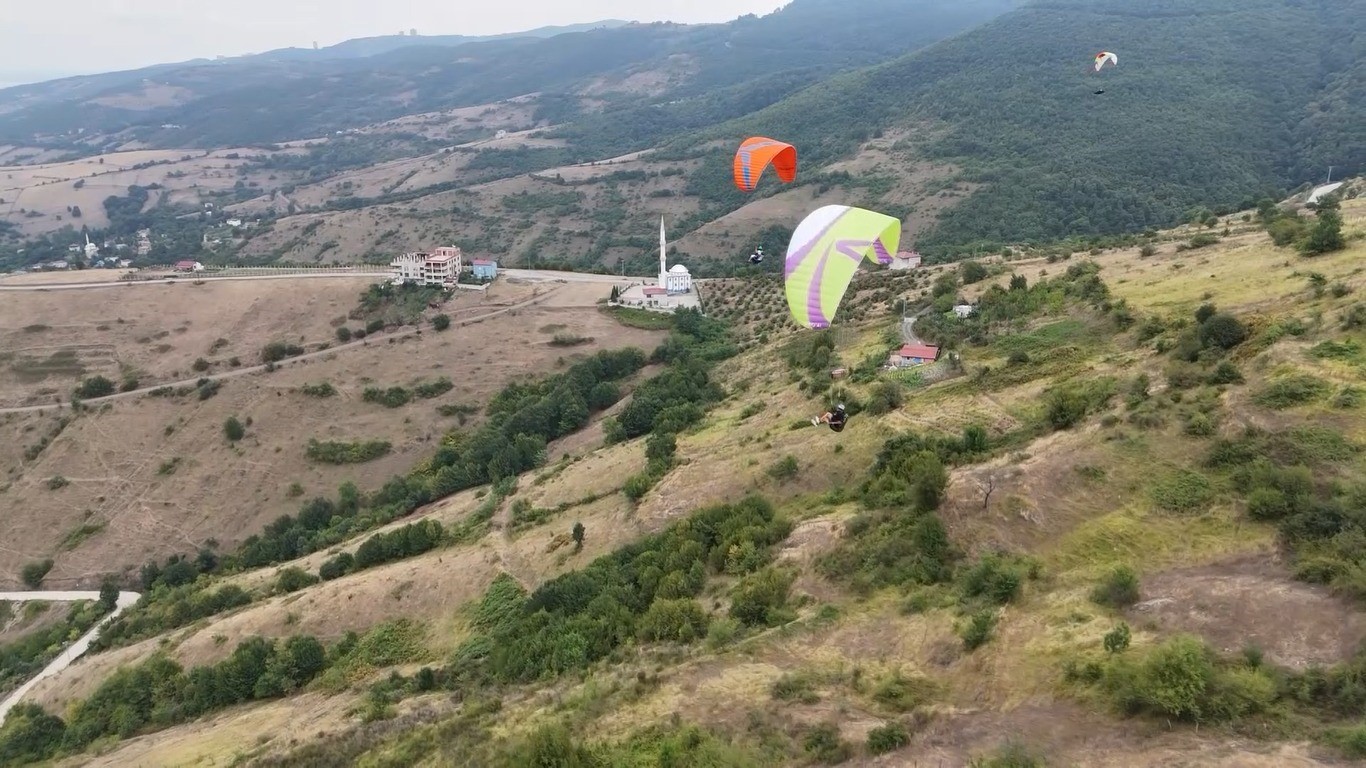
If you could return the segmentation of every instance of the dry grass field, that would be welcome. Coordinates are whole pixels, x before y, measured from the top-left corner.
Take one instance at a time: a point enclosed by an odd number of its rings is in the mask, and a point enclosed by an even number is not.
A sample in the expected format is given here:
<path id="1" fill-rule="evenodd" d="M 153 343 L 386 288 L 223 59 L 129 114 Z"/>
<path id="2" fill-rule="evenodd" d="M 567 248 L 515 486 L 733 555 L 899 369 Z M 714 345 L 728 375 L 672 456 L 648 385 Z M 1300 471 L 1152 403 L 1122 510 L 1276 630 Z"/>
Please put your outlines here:
<path id="1" fill-rule="evenodd" d="M 209 539 L 229 548 L 302 501 L 290 488 L 297 483 L 306 495 L 331 494 L 346 479 L 368 488 L 406 470 L 429 453 L 433 442 L 456 421 L 438 416 L 436 406 L 450 403 L 479 408 L 510 379 L 549 373 L 574 356 L 617 346 L 654 347 L 661 333 L 624 328 L 596 309 L 600 285 L 555 285 L 555 304 L 515 310 L 473 325 L 393 339 L 380 335 L 355 346 L 277 370 L 224 379 L 220 393 L 209 398 L 144 396 L 93 407 L 58 430 L 56 414 L 0 414 L 5 441 L 4 507 L 31 511 L 8 520 L 0 566 L 13 582 L 22 563 L 51 556 L 58 563 L 47 580 L 52 585 L 72 583 L 106 571 L 135 567 L 151 557 L 201 546 Z M 105 346 L 82 345 L 73 359 L 89 373 L 117 374 L 120 364 L 141 371 L 141 386 L 196 375 L 190 364 L 199 355 L 214 361 L 206 376 L 230 369 L 223 361 L 239 353 L 245 366 L 258 364 L 261 346 L 274 339 L 313 346 L 332 338 L 334 325 L 354 306 L 363 282 L 284 280 L 83 291 L 14 294 L 28 319 L 67 320 L 44 331 L 15 330 L 6 338 L 46 337 L 50 345 L 34 355 L 48 360 L 83 336 L 107 333 Z M 303 454 L 309 438 L 339 441 L 382 439 L 394 444 L 390 455 L 358 466 L 319 465 Z M 527 299 L 538 287 L 500 283 L 486 296 L 459 294 L 443 308 L 457 323 Z M 394 409 L 360 401 L 365 386 L 408 386 L 444 376 L 456 384 L 449 393 Z M 67 394 L 76 377 L 32 381 L 12 374 L 6 391 L 20 403 L 39 390 Z M 245 439 L 232 445 L 223 437 L 223 421 L 233 415 L 250 422 Z M 568 350 L 550 345 L 553 335 L 565 327 L 594 341 Z M 339 394 L 322 400 L 297 392 L 301 384 L 330 382 Z M 86 328 L 102 317 L 110 321 L 106 332 Z M 220 333 L 233 341 L 210 354 Z M 51 478 L 59 476 L 68 484 L 50 491 Z M 140 341 L 165 329 L 164 340 Z M 159 342 L 177 349 L 154 352 Z"/>
<path id="2" fill-rule="evenodd" d="M 273 188 L 288 182 L 288 175 L 278 176 L 261 171 L 239 173 L 238 169 L 247 163 L 246 157 L 272 153 L 256 149 L 228 149 L 209 151 L 199 150 L 149 150 L 118 152 L 59 163 L 36 163 L 0 166 L 0 217 L 19 227 L 22 235 L 33 236 L 56 230 L 64 226 L 102 228 L 109 225 L 103 202 L 108 196 L 127 196 L 129 186 L 159 184 L 167 194 L 167 203 L 196 206 L 208 194 L 231 190 L 238 181 L 264 188 Z M 76 218 L 70 209 L 80 208 L 81 216 Z"/>

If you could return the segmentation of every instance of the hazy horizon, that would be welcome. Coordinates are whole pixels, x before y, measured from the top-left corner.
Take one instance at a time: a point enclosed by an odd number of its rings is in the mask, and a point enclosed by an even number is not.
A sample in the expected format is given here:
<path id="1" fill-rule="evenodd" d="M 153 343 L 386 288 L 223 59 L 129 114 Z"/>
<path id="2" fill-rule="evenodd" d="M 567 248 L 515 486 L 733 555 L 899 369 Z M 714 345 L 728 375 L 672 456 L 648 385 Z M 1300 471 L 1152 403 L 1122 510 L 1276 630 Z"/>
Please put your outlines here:
<path id="1" fill-rule="evenodd" d="M 766 14 L 786 5 L 791 0 L 654 0 L 645 14 L 636 0 L 583 0 L 571 5 L 545 0 L 505 0 L 498 5 L 458 9 L 438 0 L 403 0 L 377 4 L 370 0 L 241 0 L 232 4 L 188 8 L 177 0 L 70 0 L 66 3 L 40 3 L 27 0 L 7 0 L 21 6 L 7 9 L 5 23 L 0 26 L 0 88 L 78 75 L 132 69 L 199 58 L 232 57 L 283 48 L 327 47 L 349 39 L 399 34 L 414 29 L 422 36 L 453 35 L 484 36 L 613 19 L 691 23 L 725 22 L 749 13 Z M 42 65 L 49 61 L 62 66 L 49 68 Z"/>

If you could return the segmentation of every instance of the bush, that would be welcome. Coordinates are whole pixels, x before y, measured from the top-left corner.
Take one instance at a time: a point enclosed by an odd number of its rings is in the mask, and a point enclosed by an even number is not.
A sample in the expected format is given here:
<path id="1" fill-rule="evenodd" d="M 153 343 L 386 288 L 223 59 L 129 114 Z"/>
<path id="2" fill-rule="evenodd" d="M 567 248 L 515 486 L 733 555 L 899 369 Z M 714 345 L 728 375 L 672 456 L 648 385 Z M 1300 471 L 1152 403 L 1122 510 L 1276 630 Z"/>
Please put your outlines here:
<path id="1" fill-rule="evenodd" d="M 1103 646 L 1106 652 L 1111 654 L 1123 652 L 1129 647 L 1131 639 L 1131 632 L 1127 623 L 1122 622 L 1105 635 L 1103 639 Z"/>
<path id="2" fill-rule="evenodd" d="M 223 431 L 226 438 L 231 442 L 235 442 L 244 438 L 245 434 L 245 428 L 236 416 L 231 416 L 223 423 Z"/>
<path id="3" fill-rule="evenodd" d="M 375 319 L 367 322 L 365 329 L 367 335 L 373 334 L 383 330 L 385 327 L 385 322 L 381 319 Z"/>
<path id="4" fill-rule="evenodd" d="M 825 722 L 814 727 L 808 732 L 803 744 L 804 749 L 816 762 L 832 765 L 847 761 L 852 755 L 852 745 L 842 739 L 838 725 L 831 722 Z"/>
<path id="5" fill-rule="evenodd" d="M 872 415 L 882 415 L 897 409 L 901 407 L 904 401 L 904 389 L 901 385 L 887 381 L 879 381 L 874 386 L 866 407 L 867 412 Z"/>
<path id="6" fill-rule="evenodd" d="M 41 585 L 43 580 L 53 567 L 54 561 L 49 558 L 40 562 L 32 562 L 25 564 L 21 570 L 21 579 L 25 585 L 32 589 L 36 589 Z"/>
<path id="7" fill-rule="evenodd" d="M 320 582 L 319 578 L 297 567 L 289 567 L 279 572 L 276 583 L 276 591 L 280 594 L 287 594 Z"/>
<path id="8" fill-rule="evenodd" d="M 1138 602 L 1140 597 L 1139 580 L 1137 574 L 1127 566 L 1118 566 L 1107 575 L 1100 585 L 1096 587 L 1091 594 L 1091 600 L 1099 604 L 1118 610 L 1124 609 Z"/>
<path id="9" fill-rule="evenodd" d="M 262 362 L 267 363 L 272 363 L 304 354 L 305 350 L 297 345 L 276 341 L 268 344 L 262 349 L 261 356 Z"/>
<path id="10" fill-rule="evenodd" d="M 910 743 L 910 733 L 904 725 L 894 722 L 870 730 L 867 737 L 866 745 L 869 752 L 874 755 L 880 755 L 895 751 L 906 746 Z"/>
<path id="11" fill-rule="evenodd" d="M 208 370 L 212 365 L 204 358 L 200 357 L 193 362 L 191 367 L 196 372 L 203 372 Z"/>
<path id="12" fill-rule="evenodd" d="M 391 449 L 391 442 L 378 440 L 350 442 L 341 442 L 333 441 L 321 442 L 315 439 L 310 439 L 307 445 L 306 454 L 309 459 L 322 463 L 338 465 L 364 463 L 376 459 L 389 453 Z"/>
<path id="13" fill-rule="evenodd" d="M 818 702 L 820 698 L 815 691 L 812 679 L 807 674 L 789 674 L 783 675 L 770 686 L 770 694 L 773 699 L 784 701 L 795 701 L 805 704 L 813 704 Z"/>
<path id="14" fill-rule="evenodd" d="M 75 390 L 75 397 L 85 400 L 103 397 L 113 394 L 115 390 L 114 382 L 105 377 L 97 375 L 83 380 Z"/>
<path id="15" fill-rule="evenodd" d="M 336 339 L 340 342 L 345 343 L 351 341 L 352 337 L 352 332 L 347 326 L 340 326 L 335 330 Z"/>
<path id="16" fill-rule="evenodd" d="M 972 615 L 967 625 L 962 631 L 961 636 L 965 650 L 972 651 L 989 642 L 998 619 L 994 609 L 982 609 Z"/>
<path id="17" fill-rule="evenodd" d="M 1220 362 L 1215 368 L 1208 378 L 1208 383 L 1213 385 L 1234 384 L 1240 384 L 1244 382 L 1244 378 L 1235 364 L 1230 361 L 1225 360 Z"/>
<path id="18" fill-rule="evenodd" d="M 1270 383 L 1254 396 L 1254 402 L 1263 407 L 1280 410 L 1310 403 L 1327 395 L 1330 388 L 1328 384 L 1319 378 L 1306 374 L 1292 374 Z"/>
<path id="19" fill-rule="evenodd" d="M 301 386 L 300 391 L 304 395 L 312 397 L 323 398 L 331 397 L 337 395 L 337 390 L 328 382 L 323 382 L 318 384 L 306 384 Z"/>
<path id="20" fill-rule="evenodd" d="M 1247 331 L 1240 321 L 1234 316 L 1224 313 L 1216 313 L 1200 324 L 1199 329 L 1199 337 L 1202 344 L 1207 347 L 1215 347 L 1226 350 L 1232 349 L 1242 343 L 1247 337 Z"/>
<path id="21" fill-rule="evenodd" d="M 799 466 L 795 457 L 789 454 L 769 467 L 767 474 L 775 479 L 782 481 L 788 480 L 795 477 L 799 471 Z"/>
<path id="22" fill-rule="evenodd" d="M 451 318 L 445 314 L 439 314 L 432 318 L 432 324 L 434 329 L 439 332 L 449 329 L 451 324 Z"/>

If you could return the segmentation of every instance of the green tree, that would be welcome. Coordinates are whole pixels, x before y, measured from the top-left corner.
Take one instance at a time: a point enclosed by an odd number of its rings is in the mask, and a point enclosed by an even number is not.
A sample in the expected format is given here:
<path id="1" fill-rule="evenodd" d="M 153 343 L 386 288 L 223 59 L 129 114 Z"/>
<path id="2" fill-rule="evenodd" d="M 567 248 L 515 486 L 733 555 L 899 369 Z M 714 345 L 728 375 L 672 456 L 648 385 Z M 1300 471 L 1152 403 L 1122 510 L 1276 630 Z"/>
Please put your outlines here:
<path id="1" fill-rule="evenodd" d="M 244 438 L 246 432 L 245 428 L 235 415 L 225 420 L 223 427 L 223 431 L 226 438 L 231 442 L 236 442 Z"/>
<path id="2" fill-rule="evenodd" d="M 949 479 L 948 473 L 939 457 L 932 451 L 921 451 L 914 457 L 910 476 L 913 498 L 918 508 L 925 511 L 936 510 L 942 501 Z"/>
<path id="3" fill-rule="evenodd" d="M 101 609 L 105 612 L 113 610 L 116 606 L 119 593 L 119 589 L 117 583 L 111 578 L 107 578 L 102 581 L 99 593 L 99 602 Z"/>
<path id="4" fill-rule="evenodd" d="M 960 273 L 963 285 L 968 285 L 979 282 L 988 276 L 988 272 L 985 266 L 974 260 L 969 260 L 960 263 Z"/>
<path id="5" fill-rule="evenodd" d="M 1345 240 L 1342 233 L 1342 219 L 1339 211 L 1333 208 L 1319 210 L 1316 222 L 1306 238 L 1298 246 L 1301 253 L 1307 256 L 1314 256 L 1345 249 Z"/>
<path id="6" fill-rule="evenodd" d="M 576 552 L 582 549 L 585 533 L 585 526 L 580 522 L 576 522 L 572 529 L 572 538 L 575 544 L 575 550 Z"/>

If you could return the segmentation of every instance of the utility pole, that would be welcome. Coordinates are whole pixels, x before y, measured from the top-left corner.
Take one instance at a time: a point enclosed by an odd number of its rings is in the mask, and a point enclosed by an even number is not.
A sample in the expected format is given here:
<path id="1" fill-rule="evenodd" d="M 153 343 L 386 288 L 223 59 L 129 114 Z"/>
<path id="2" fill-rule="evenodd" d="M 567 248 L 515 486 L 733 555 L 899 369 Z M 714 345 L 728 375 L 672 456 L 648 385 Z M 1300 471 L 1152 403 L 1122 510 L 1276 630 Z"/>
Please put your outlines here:
<path id="1" fill-rule="evenodd" d="M 1334 166 L 1330 165 L 1329 167 L 1328 174 L 1328 179 L 1326 183 L 1327 184 L 1331 183 L 1331 176 Z"/>

